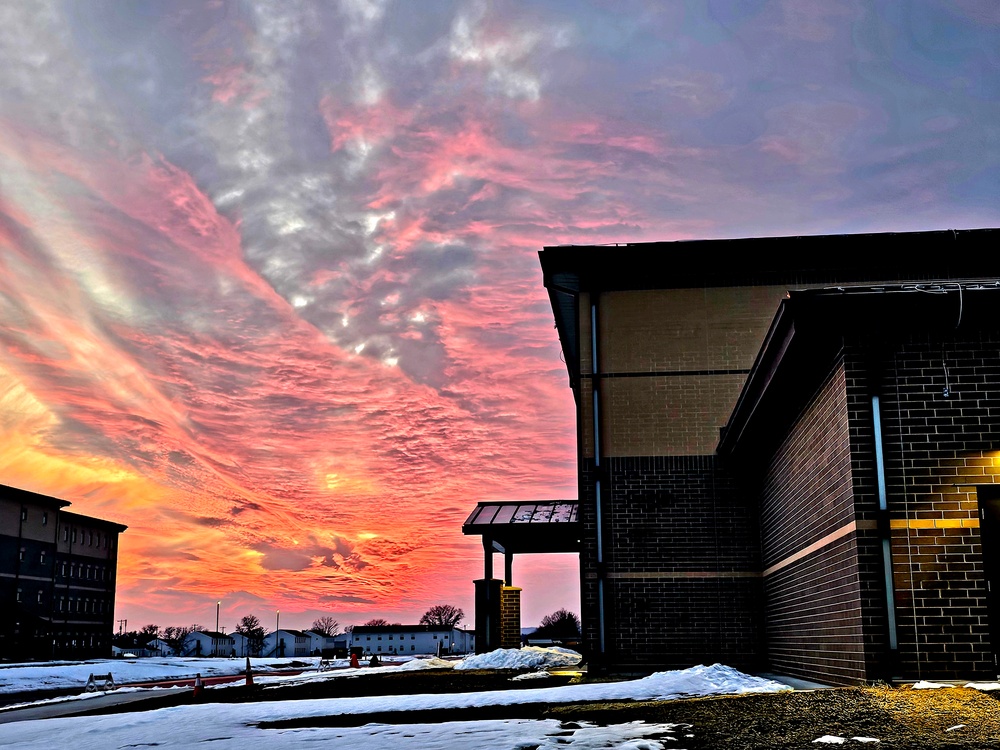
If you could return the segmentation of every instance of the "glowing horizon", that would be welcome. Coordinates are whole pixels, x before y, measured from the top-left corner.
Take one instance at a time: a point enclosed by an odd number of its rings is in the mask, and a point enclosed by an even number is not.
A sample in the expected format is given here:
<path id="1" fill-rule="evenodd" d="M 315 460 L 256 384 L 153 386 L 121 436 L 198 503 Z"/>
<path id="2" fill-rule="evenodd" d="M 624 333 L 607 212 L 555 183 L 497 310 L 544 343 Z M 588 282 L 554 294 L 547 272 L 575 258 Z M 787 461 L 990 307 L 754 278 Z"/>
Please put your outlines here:
<path id="1" fill-rule="evenodd" d="M 635 2 L 616 10 L 599 3 L 398 3 L 358 0 L 335 3 L 196 0 L 175 3 L 36 0 L 0 8 L 0 454 L 0 483 L 70 500 L 74 511 L 123 523 L 116 618 L 132 626 L 211 624 L 219 599 L 227 629 L 246 613 L 299 628 L 328 613 L 347 625 L 378 617 L 412 623 L 434 603 L 460 605 L 472 623 L 472 581 L 483 571 L 480 540 L 461 536 L 461 523 L 479 500 L 576 498 L 574 405 L 537 259 L 541 246 L 697 238 L 996 226 L 1000 165 L 995 37 L 1000 17 L 992 3 L 958 0 L 905 10 L 850 1 L 678 4 Z M 579 612 L 578 568 L 571 556 L 532 556 L 514 561 L 525 626 L 562 607 Z"/>

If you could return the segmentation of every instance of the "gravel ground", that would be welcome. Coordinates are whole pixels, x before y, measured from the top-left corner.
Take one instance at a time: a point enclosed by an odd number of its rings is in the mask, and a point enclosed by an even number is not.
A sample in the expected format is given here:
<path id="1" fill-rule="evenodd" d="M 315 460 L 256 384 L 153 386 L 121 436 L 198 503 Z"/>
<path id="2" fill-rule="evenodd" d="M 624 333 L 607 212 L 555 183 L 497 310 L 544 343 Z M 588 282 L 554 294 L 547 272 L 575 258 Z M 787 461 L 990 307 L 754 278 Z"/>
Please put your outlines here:
<path id="1" fill-rule="evenodd" d="M 927 750 L 1000 748 L 1000 702 L 989 693 L 963 688 L 922 690 L 879 686 L 871 687 L 830 689 L 789 693 L 734 696 L 676 701 L 590 706 L 552 707 L 547 715 L 569 721 L 587 720 L 603 723 L 638 720 L 689 724 L 691 728 L 668 746 L 691 750 L 727 748 L 782 750 L 829 747 L 916 748 Z M 843 746 L 814 743 L 825 734 L 849 739 Z M 878 744 L 849 741 L 853 736 L 879 739 Z"/>

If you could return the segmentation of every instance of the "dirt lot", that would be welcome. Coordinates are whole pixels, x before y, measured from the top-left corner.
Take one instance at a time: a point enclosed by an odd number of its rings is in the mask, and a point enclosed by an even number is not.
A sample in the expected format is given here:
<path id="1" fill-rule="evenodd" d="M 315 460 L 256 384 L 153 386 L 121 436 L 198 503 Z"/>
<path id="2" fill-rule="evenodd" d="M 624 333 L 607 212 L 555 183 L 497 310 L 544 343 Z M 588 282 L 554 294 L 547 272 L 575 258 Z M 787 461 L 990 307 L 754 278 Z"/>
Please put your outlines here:
<path id="1" fill-rule="evenodd" d="M 636 720 L 690 724 L 692 737 L 668 744 L 693 750 L 715 748 L 765 749 L 774 750 L 831 747 L 839 745 L 812 744 L 823 735 L 876 738 L 880 743 L 847 742 L 843 747 L 894 748 L 920 748 L 924 750 L 1000 748 L 1000 702 L 990 694 L 966 688 L 915 690 L 908 687 L 863 687 L 776 694 L 766 694 L 648 703 L 614 704 L 550 708 L 548 715 L 566 720 L 608 723 Z"/>

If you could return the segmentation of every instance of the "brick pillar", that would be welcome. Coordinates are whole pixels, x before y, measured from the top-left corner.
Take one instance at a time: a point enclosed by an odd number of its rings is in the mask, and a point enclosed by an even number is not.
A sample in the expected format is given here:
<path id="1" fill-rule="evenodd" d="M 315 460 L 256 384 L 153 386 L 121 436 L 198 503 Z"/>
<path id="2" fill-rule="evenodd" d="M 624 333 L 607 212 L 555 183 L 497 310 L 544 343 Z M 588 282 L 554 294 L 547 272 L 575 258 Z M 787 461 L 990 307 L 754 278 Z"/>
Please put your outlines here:
<path id="1" fill-rule="evenodd" d="M 479 579 L 474 581 L 475 589 L 475 637 L 476 653 L 485 653 L 501 647 L 501 606 L 503 581 L 496 579 Z"/>
<path id="2" fill-rule="evenodd" d="M 508 586 L 504 586 L 500 592 L 501 596 L 501 625 L 500 648 L 521 648 L 520 598 L 521 588 Z"/>

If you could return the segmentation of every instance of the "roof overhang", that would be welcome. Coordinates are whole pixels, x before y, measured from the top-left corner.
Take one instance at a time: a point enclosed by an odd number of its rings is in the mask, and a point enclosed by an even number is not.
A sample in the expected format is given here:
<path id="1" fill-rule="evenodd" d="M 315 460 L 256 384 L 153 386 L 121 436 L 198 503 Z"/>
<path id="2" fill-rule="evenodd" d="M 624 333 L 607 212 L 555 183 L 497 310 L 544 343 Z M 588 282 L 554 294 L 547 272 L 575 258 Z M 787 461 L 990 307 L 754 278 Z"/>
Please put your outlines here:
<path id="1" fill-rule="evenodd" d="M 793 291 L 781 302 L 727 424 L 723 429 L 718 448 L 720 454 L 733 455 L 745 444 L 750 446 L 766 424 L 773 426 L 801 406 L 840 354 L 846 336 L 859 334 L 873 336 L 918 332 L 944 332 L 987 325 L 997 328 L 1000 305 L 1000 281 L 975 279 L 928 283 L 830 287 Z"/>
<path id="2" fill-rule="evenodd" d="M 463 525 L 462 530 L 464 534 L 482 536 L 485 542 L 492 550 L 506 554 L 579 552 L 581 527 L 578 517 L 578 502 L 569 500 L 546 501 L 480 502 Z"/>

